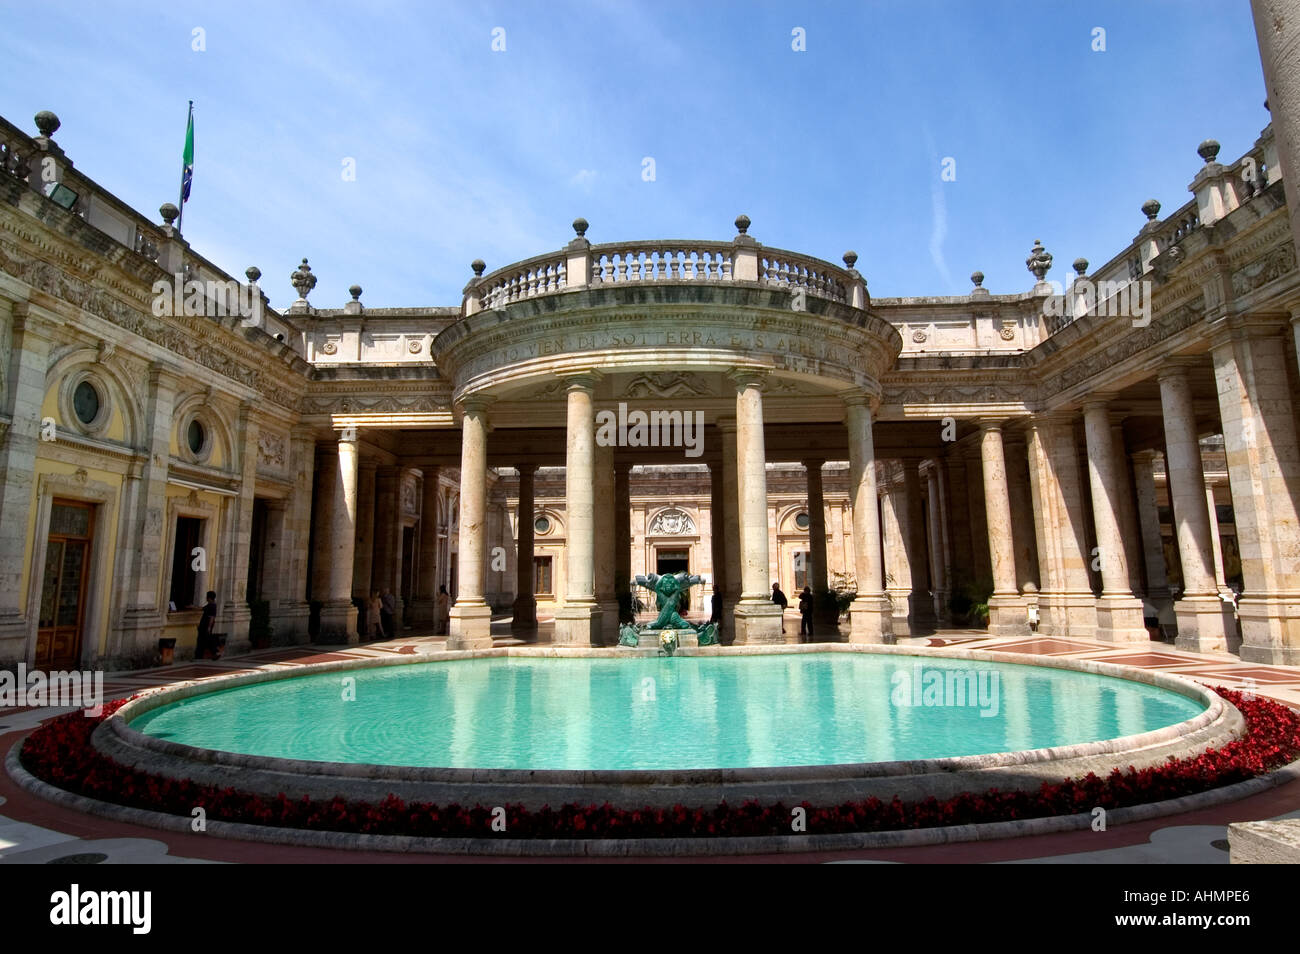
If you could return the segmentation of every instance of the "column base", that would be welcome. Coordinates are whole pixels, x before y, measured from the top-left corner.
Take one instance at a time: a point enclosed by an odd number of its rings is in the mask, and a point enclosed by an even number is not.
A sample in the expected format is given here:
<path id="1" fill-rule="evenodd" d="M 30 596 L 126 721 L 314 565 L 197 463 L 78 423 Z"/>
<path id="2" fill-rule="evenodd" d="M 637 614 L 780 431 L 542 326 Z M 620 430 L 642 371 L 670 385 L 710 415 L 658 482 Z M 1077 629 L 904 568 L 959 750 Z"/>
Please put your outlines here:
<path id="1" fill-rule="evenodd" d="M 1028 619 L 1028 604 L 1024 597 L 1018 594 L 994 594 L 988 599 L 989 617 L 988 633 L 993 636 L 1026 636 L 1031 635 Z"/>
<path id="2" fill-rule="evenodd" d="M 734 609 L 735 645 L 764 644 L 780 644 L 785 642 L 785 637 L 782 632 L 783 614 L 780 607 L 769 600 L 757 598 L 748 599 L 742 598 Z"/>
<path id="3" fill-rule="evenodd" d="M 849 625 L 850 629 L 849 642 L 863 644 L 879 644 L 893 642 L 893 628 L 891 604 L 886 596 L 856 598 L 851 605 Z"/>
<path id="4" fill-rule="evenodd" d="M 1039 621 L 1038 630 L 1039 635 L 1061 638 L 1068 637 L 1096 639 L 1098 630 L 1096 599 L 1091 592 L 1077 593 L 1048 592 L 1038 594 Z"/>
<path id="5" fill-rule="evenodd" d="M 1300 596 L 1278 597 L 1241 597 L 1238 604 L 1238 613 L 1243 641 L 1239 650 L 1242 661 L 1281 665 L 1300 666 Z"/>
<path id="6" fill-rule="evenodd" d="M 1150 641 L 1150 636 L 1145 627 L 1142 602 L 1131 596 L 1120 596 L 1110 597 L 1102 596 L 1096 600 L 1097 626 L 1097 639 L 1102 641 L 1130 643 Z"/>
<path id="7" fill-rule="evenodd" d="M 459 651 L 492 648 L 491 626 L 491 610 L 484 602 L 459 602 L 450 607 L 449 632 L 446 649 Z"/>
<path id="8" fill-rule="evenodd" d="M 513 616 L 511 624 L 512 631 L 519 631 L 536 630 L 538 625 L 536 610 L 536 598 L 529 593 L 516 598 L 512 607 Z"/>
<path id="9" fill-rule="evenodd" d="M 554 644 L 573 646 L 601 646 L 602 622 L 602 612 L 596 603 L 570 603 L 558 609 L 555 615 Z"/>
<path id="10" fill-rule="evenodd" d="M 349 600 L 329 600 L 321 606 L 318 641 L 328 643 L 344 643 L 354 646 L 360 642 L 357 630 L 357 610 Z"/>
<path id="11" fill-rule="evenodd" d="M 1204 595 L 1182 598 L 1174 603 L 1178 633 L 1175 643 L 1177 649 L 1193 652 L 1228 652 L 1229 633 L 1235 636 L 1236 625 L 1231 608 L 1216 595 L 1210 596 Z"/>

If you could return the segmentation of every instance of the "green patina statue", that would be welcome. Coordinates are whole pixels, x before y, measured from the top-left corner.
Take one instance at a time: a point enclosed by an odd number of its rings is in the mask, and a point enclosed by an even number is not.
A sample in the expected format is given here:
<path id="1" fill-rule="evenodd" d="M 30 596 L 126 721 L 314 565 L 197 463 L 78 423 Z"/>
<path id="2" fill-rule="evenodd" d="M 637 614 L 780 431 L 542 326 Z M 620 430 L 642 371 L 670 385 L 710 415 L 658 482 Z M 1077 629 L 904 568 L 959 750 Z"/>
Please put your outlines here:
<path id="1" fill-rule="evenodd" d="M 678 647 L 679 638 L 677 632 L 683 630 L 697 633 L 699 646 L 717 645 L 717 624 L 707 623 L 697 627 L 684 620 L 678 613 L 679 597 L 692 586 L 705 583 L 701 576 L 682 573 L 661 575 L 637 576 L 632 584 L 644 587 L 655 593 L 658 616 L 654 622 L 648 625 L 625 625 L 620 628 L 619 645 L 638 647 L 640 633 L 647 630 L 659 630 L 660 649 L 668 655 L 672 655 Z"/>

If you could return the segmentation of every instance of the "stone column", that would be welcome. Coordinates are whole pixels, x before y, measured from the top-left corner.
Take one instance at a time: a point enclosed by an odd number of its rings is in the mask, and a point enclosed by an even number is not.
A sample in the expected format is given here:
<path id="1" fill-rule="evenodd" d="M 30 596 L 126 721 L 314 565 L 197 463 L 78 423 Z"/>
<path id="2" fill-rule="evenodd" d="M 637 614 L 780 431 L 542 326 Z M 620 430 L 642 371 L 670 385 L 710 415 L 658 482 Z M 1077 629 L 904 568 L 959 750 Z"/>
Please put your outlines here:
<path id="1" fill-rule="evenodd" d="M 723 467 L 720 461 L 709 462 L 710 490 L 710 545 L 713 570 L 713 587 L 709 588 L 705 598 L 705 605 L 711 613 L 713 590 L 716 587 L 720 595 L 725 592 L 728 575 L 728 571 L 725 538 L 725 515 L 727 509 L 723 475 Z M 719 641 L 721 641 L 721 631 L 726 628 L 720 624 Z M 724 611 L 723 622 L 729 618 Z"/>
<path id="2" fill-rule="evenodd" d="M 294 471 L 294 482 L 288 519 L 289 529 L 286 545 L 292 549 L 288 572 L 291 586 L 291 597 L 286 597 L 281 616 L 277 623 L 277 632 L 289 635 L 295 643 L 302 644 L 309 642 L 308 624 L 310 613 L 310 605 L 307 598 L 309 584 L 308 575 L 308 552 L 313 516 L 316 440 L 312 430 L 302 429 L 291 432 L 290 444 Z"/>
<path id="3" fill-rule="evenodd" d="M 737 428 L 735 418 L 719 418 L 718 425 L 721 434 L 723 491 L 726 503 L 723 513 L 723 529 L 725 548 L 725 585 L 723 591 L 723 630 L 728 632 L 728 645 L 735 640 L 735 631 L 731 623 L 734 619 L 734 611 L 740 600 L 741 592 L 740 538 L 738 504 L 739 494 L 739 481 L 737 471 Z"/>
<path id="4" fill-rule="evenodd" d="M 1144 450 L 1132 454 L 1136 492 L 1136 506 L 1142 541 L 1142 552 L 1147 578 L 1146 598 L 1156 609 L 1159 622 L 1163 625 L 1176 625 L 1176 617 L 1168 577 L 1168 569 L 1165 563 L 1153 467 L 1156 451 Z"/>
<path id="5" fill-rule="evenodd" d="M 232 652 L 249 645 L 249 624 L 251 615 L 248 603 L 247 587 L 256 481 L 257 449 L 260 429 L 253 417 L 252 405 L 240 404 L 237 429 L 239 447 L 240 487 L 238 496 L 231 500 L 230 532 L 226 539 L 226 567 L 222 577 L 222 604 Z"/>
<path id="6" fill-rule="evenodd" d="M 780 607 L 771 602 L 765 445 L 763 428 L 762 377 L 758 373 L 738 372 L 731 375 L 736 388 L 736 458 L 740 552 L 741 596 L 734 612 L 736 644 L 783 643 Z"/>
<path id="7" fill-rule="evenodd" d="M 1144 625 L 1142 602 L 1133 595 L 1130 584 L 1125 549 L 1120 529 L 1119 470 L 1107 401 L 1103 398 L 1095 398 L 1084 404 L 1084 414 L 1092 504 L 1102 579 L 1102 594 L 1097 601 L 1098 639 L 1119 642 L 1144 642 L 1150 639 Z"/>
<path id="8" fill-rule="evenodd" d="M 1026 635 L 1029 631 L 1026 604 L 1017 589 L 1014 545 L 1003 442 L 1001 421 L 981 420 L 981 458 L 990 563 L 994 586 L 993 592 L 989 599 L 989 633 L 1000 636 Z"/>
<path id="9" fill-rule="evenodd" d="M 595 479 L 595 430 L 593 400 L 594 374 L 566 376 L 567 394 L 566 490 L 566 591 L 564 604 L 555 614 L 555 642 L 568 645 L 600 645 L 601 611 L 595 597 L 594 485 Z"/>
<path id="10" fill-rule="evenodd" d="M 908 530 L 906 496 L 902 475 L 894 460 L 880 461 L 878 486 L 880 505 L 880 528 L 885 592 L 890 602 L 892 635 L 899 636 L 910 634 L 912 622 L 909 603 L 913 588 L 911 563 L 907 548 Z"/>
<path id="11" fill-rule="evenodd" d="M 1095 603 L 1088 576 L 1081 481 L 1076 451 L 1072 421 L 1068 415 L 1036 415 L 1030 422 L 1027 444 L 1031 494 L 1035 519 L 1041 580 L 1038 600 L 1040 616 L 1038 631 L 1043 635 L 1095 638 L 1097 622 Z"/>
<path id="12" fill-rule="evenodd" d="M 858 592 L 852 605 L 850 641 L 856 643 L 885 643 L 892 635 L 889 601 L 884 592 L 881 562 L 881 542 L 871 410 L 867 394 L 844 395 L 850 459 L 849 483 L 853 525 L 854 566 Z"/>
<path id="13" fill-rule="evenodd" d="M 632 538 L 631 525 L 630 474 L 631 465 L 626 462 L 618 462 L 615 466 L 615 483 L 614 488 L 615 508 L 614 512 L 615 562 L 615 591 L 619 598 L 626 599 L 623 594 L 631 595 L 631 582 L 632 577 L 631 560 Z"/>
<path id="14" fill-rule="evenodd" d="M 322 607 L 320 619 L 320 635 L 323 642 L 358 643 L 357 614 L 352 602 L 353 566 L 357 510 L 357 490 L 359 455 L 356 428 L 347 428 L 342 431 L 337 443 L 337 455 L 332 461 L 332 489 L 330 505 L 329 585 L 328 598 Z"/>
<path id="15" fill-rule="evenodd" d="M 1165 433 L 1166 470 L 1183 578 L 1183 590 L 1174 606 L 1178 627 L 1177 647 L 1189 651 L 1227 651 L 1227 634 L 1234 628 L 1233 620 L 1224 618 L 1225 605 L 1219 597 L 1214 568 L 1212 533 L 1206 498 L 1204 474 L 1187 366 L 1179 363 L 1164 366 L 1158 375 Z"/>
<path id="16" fill-rule="evenodd" d="M 838 624 L 838 613 L 832 608 L 829 585 L 826 523 L 822 468 L 824 461 L 816 457 L 802 461 L 807 477 L 807 486 L 809 525 L 810 572 L 807 576 L 814 598 L 814 633 L 820 629 L 823 637 L 834 635 Z"/>
<path id="17" fill-rule="evenodd" d="M 1119 423 L 1112 421 L 1112 435 L 1115 442 L 1115 459 L 1117 467 L 1117 498 L 1121 535 L 1124 546 L 1130 592 L 1139 596 L 1144 594 L 1141 569 L 1142 558 L 1141 539 L 1134 500 L 1133 482 L 1130 478 L 1128 453 L 1122 427 Z"/>
<path id="18" fill-rule="evenodd" d="M 516 465 L 519 476 L 519 492 L 517 512 L 517 595 L 514 603 L 512 626 L 512 631 L 533 631 L 537 630 L 536 600 L 534 595 L 535 487 L 536 464 L 525 463 Z"/>
<path id="19" fill-rule="evenodd" d="M 928 578 L 929 561 L 925 520 L 925 499 L 919 470 L 921 462 L 920 458 L 907 458 L 902 461 L 904 498 L 906 511 L 905 543 L 912 585 L 909 597 L 909 621 L 914 632 L 932 632 L 935 627 L 935 611 Z"/>
<path id="20" fill-rule="evenodd" d="M 463 404 L 461 465 L 460 476 L 457 598 L 451 608 L 447 646 L 449 650 L 469 650 L 491 648 L 491 612 L 485 601 L 483 577 L 487 487 L 487 407 L 490 399 L 472 395 Z"/>
<path id="21" fill-rule="evenodd" d="M 618 604 L 615 588 L 616 537 L 614 529 L 615 491 L 614 446 L 597 443 L 594 456 L 595 476 L 593 490 L 593 516 L 595 551 L 595 596 L 601 619 L 599 634 L 600 644 L 608 646 L 618 645 Z"/>
<path id="22" fill-rule="evenodd" d="M 1207 507 L 1211 530 L 1211 539 L 1213 550 L 1214 567 L 1217 587 L 1221 594 L 1230 590 L 1226 581 L 1219 524 L 1217 514 L 1217 504 L 1214 485 L 1207 480 L 1205 489 L 1206 493 Z M 1230 638 L 1234 631 L 1230 630 Z"/>
<path id="23" fill-rule="evenodd" d="M 948 591 L 944 553 L 942 507 L 939 472 L 936 462 L 931 461 L 926 473 L 926 481 L 930 519 L 929 523 L 930 567 L 933 597 L 933 612 L 937 621 L 946 621 L 948 617 L 947 595 Z"/>
<path id="24" fill-rule="evenodd" d="M 439 479 L 439 467 L 426 465 L 423 469 L 423 478 L 421 484 L 421 517 L 419 527 L 416 592 L 411 608 L 411 621 L 432 629 L 436 628 L 436 605 L 439 583 L 437 516 L 437 503 Z"/>
<path id="25" fill-rule="evenodd" d="M 376 547 L 375 531 L 376 525 L 376 476 L 377 462 L 363 459 L 359 466 L 358 489 L 358 511 L 354 566 L 353 592 L 368 601 L 373 585 L 374 552 Z"/>

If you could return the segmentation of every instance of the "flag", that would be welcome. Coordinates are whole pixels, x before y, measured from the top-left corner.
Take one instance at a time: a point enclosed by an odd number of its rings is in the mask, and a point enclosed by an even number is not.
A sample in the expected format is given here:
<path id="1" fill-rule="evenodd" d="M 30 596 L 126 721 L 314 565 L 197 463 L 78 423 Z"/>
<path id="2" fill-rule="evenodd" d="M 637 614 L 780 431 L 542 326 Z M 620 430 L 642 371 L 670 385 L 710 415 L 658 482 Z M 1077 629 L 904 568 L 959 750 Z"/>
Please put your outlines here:
<path id="1" fill-rule="evenodd" d="M 181 195 L 181 205 L 187 201 L 190 195 L 193 170 L 194 140 L 193 119 L 193 104 L 190 100 L 186 135 L 183 153 L 183 169 Z"/>

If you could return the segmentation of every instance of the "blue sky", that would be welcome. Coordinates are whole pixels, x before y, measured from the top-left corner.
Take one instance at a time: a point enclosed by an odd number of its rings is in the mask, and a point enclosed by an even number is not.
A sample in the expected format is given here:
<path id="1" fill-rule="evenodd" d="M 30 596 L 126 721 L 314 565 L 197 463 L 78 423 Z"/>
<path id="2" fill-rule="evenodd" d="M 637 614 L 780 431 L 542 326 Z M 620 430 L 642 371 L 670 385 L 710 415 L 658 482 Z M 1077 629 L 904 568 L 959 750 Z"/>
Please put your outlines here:
<path id="1" fill-rule="evenodd" d="M 161 202 L 177 200 L 187 99 L 196 101 L 196 170 L 183 230 L 196 249 L 235 275 L 254 263 L 276 308 L 293 300 L 288 274 L 307 255 L 320 281 L 310 298 L 319 307 L 342 306 L 355 282 L 370 307 L 457 304 L 476 256 L 493 268 L 563 246 L 576 216 L 588 218 L 592 242 L 662 238 L 729 239 L 742 211 L 758 241 L 836 261 L 850 247 L 875 296 L 964 294 L 976 268 L 994 293 L 1026 291 L 1034 282 L 1023 263 L 1036 237 L 1056 256 L 1049 278 L 1064 279 L 1078 255 L 1100 266 L 1134 237 L 1145 220 L 1138 207 L 1152 196 L 1170 213 L 1188 199 L 1201 139 L 1218 138 L 1226 161 L 1250 148 L 1269 117 L 1248 0 L 1121 0 L 1117 2 L 714 2 L 518 0 L 507 3 L 127 3 L 0 0 L 0 56 L 6 64 L 0 114 L 31 133 L 34 112 L 51 108 L 64 124 L 55 138 L 82 171 L 152 218 Z M 955 160 L 955 182 L 939 179 L 945 157 Z M 795 27 L 805 30 L 806 51 L 791 49 Z M 505 51 L 491 50 L 496 27 L 505 29 Z M 1095 27 L 1105 29 L 1105 52 L 1093 51 Z M 345 158 L 355 159 L 355 182 L 342 178 Z M 655 180 L 643 180 L 644 158 L 655 159 Z M 204 30 L 205 51 L 193 50 L 195 27 Z"/>

